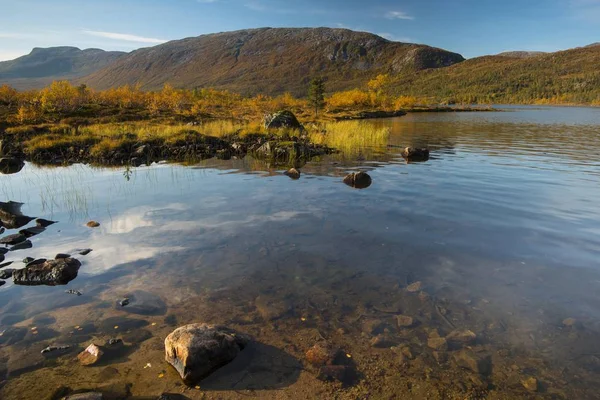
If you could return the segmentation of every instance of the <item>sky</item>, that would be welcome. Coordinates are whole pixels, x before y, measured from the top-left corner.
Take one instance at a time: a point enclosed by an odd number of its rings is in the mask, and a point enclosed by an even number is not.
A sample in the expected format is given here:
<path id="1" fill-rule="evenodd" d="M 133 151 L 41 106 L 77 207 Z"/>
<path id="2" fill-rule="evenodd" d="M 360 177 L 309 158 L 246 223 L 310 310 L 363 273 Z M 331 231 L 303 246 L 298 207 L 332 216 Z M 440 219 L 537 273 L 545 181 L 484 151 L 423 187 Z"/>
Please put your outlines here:
<path id="1" fill-rule="evenodd" d="M 369 0 L 170 0 L 0 0 L 2 20 L 0 27 L 0 60 L 12 59 L 29 53 L 33 47 L 70 46 L 126 51 L 155 45 L 167 41 L 209 33 L 260 27 L 338 27 L 375 33 L 392 40 L 426 44 L 457 52 L 468 58 L 514 50 L 555 51 L 600 42 L 600 0 Z"/>

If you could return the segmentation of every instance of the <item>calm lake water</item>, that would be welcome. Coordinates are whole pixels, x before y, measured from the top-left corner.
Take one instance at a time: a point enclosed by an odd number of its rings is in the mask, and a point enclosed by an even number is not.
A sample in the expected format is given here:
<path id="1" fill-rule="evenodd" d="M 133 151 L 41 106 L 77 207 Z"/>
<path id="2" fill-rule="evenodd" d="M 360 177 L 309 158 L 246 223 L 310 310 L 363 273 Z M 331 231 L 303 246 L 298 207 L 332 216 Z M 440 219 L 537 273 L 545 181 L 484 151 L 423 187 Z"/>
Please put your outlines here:
<path id="1" fill-rule="evenodd" d="M 76 389 L 98 389 L 150 399 L 166 391 L 192 398 L 471 398 L 513 399 L 518 398 L 593 399 L 600 389 L 600 108 L 527 108 L 506 106 L 503 112 L 412 114 L 401 118 L 368 122 L 392 128 L 388 147 L 363 149 L 357 156 L 334 155 L 303 165 L 301 179 L 294 181 L 259 160 L 209 160 L 194 166 L 163 164 L 131 169 L 103 169 L 80 165 L 44 169 L 30 164 L 17 174 L 0 176 L 0 200 L 23 202 L 23 214 L 60 221 L 32 239 L 34 248 L 6 253 L 6 261 L 21 269 L 23 257 L 46 258 L 84 248 L 94 249 L 81 259 L 79 278 L 62 287 L 21 287 L 7 281 L 0 293 L 0 399 L 48 399 L 61 385 Z M 193 388 L 187 388 L 164 360 L 164 339 L 175 327 L 191 322 L 220 323 L 253 336 L 256 344 L 228 366 Z M 322 382 L 304 364 L 304 352 L 324 338 L 344 350 L 355 365 L 360 377 L 350 385 Z M 125 344 L 93 367 L 81 367 L 75 355 L 90 343 L 104 344 L 108 338 L 122 338 Z M 437 347 L 433 340 L 458 329 L 467 329 L 478 335 L 473 343 Z M 432 156 L 427 162 L 407 164 L 399 153 L 404 146 L 428 146 Z M 342 184 L 343 175 L 356 170 L 368 171 L 374 184 L 359 191 Z M 49 345 L 70 345 L 71 349 L 42 355 L 40 351 Z M 397 326 L 396 315 L 413 317 L 412 327 Z M 118 307 L 115 303 L 126 296 L 135 299 L 129 307 Z M 99 229 L 86 228 L 88 220 L 100 221 Z M 82 296 L 64 293 L 69 289 L 82 291 Z"/>

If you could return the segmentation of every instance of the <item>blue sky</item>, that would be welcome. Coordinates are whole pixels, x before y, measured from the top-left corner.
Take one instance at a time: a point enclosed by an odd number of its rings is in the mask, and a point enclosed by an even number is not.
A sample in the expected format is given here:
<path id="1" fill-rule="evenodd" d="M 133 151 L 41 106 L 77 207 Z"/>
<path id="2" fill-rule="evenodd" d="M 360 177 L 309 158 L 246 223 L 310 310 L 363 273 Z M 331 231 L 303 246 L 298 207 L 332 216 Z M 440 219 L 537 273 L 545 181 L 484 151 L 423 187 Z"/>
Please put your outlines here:
<path id="1" fill-rule="evenodd" d="M 462 53 L 466 58 L 512 50 L 552 51 L 580 46 L 600 41 L 600 0 L 375 0 L 369 1 L 347 0 L 80 0 L 0 0 L 0 8 L 3 17 L 0 26 L 0 60 L 10 59 L 29 53 L 32 48 L 62 45 L 70 45 L 82 48 L 96 47 L 111 50 L 129 51 L 171 40 L 208 33 L 258 27 L 340 27 L 376 33 L 393 40 L 423 43 Z"/>

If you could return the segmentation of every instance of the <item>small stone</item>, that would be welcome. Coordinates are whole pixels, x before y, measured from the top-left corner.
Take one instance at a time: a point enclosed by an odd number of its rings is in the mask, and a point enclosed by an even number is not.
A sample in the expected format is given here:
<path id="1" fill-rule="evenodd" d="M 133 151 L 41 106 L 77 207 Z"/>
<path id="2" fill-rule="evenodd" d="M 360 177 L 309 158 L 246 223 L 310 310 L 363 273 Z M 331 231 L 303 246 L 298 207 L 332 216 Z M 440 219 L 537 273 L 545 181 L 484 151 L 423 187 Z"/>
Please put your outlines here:
<path id="1" fill-rule="evenodd" d="M 0 286 L 3 286 L 6 282 L 7 281 L 0 280 Z"/>
<path id="2" fill-rule="evenodd" d="M 465 329 L 456 329 L 446 336 L 446 340 L 452 345 L 458 346 L 463 345 L 470 345 L 474 343 L 477 339 L 477 335 L 473 332 L 469 330 Z"/>
<path id="3" fill-rule="evenodd" d="M 85 256 L 86 255 L 93 251 L 92 249 L 82 249 L 81 251 L 80 249 L 78 254 Z"/>
<path id="4" fill-rule="evenodd" d="M 99 361 L 103 354 L 103 351 L 99 347 L 94 344 L 90 344 L 85 350 L 78 355 L 78 359 L 83 366 L 87 366 L 95 364 Z"/>
<path id="5" fill-rule="evenodd" d="M 572 318 L 566 318 L 566 319 L 562 321 L 563 326 L 567 327 L 571 327 L 575 326 L 576 322 L 577 322 L 576 319 Z"/>
<path id="6" fill-rule="evenodd" d="M 63 253 L 60 253 L 55 256 L 55 259 L 63 259 L 70 258 L 71 256 L 71 255 Z"/>
<path id="7" fill-rule="evenodd" d="M 0 244 L 11 245 L 16 245 L 23 242 L 27 239 L 25 235 L 21 234 L 11 234 L 13 235 L 9 235 L 2 238 L 0 238 Z"/>
<path id="8" fill-rule="evenodd" d="M 292 168 L 285 172 L 284 173 L 285 175 L 294 180 L 296 180 L 300 178 L 301 174 L 297 169 L 293 168 Z"/>
<path id="9" fill-rule="evenodd" d="M 124 307 L 128 305 L 130 301 L 129 298 L 125 298 L 118 300 L 118 302 L 117 302 L 119 306 Z"/>
<path id="10" fill-rule="evenodd" d="M 335 348 L 329 343 L 318 343 L 308 350 L 305 355 L 306 361 L 310 364 L 315 367 L 319 367 L 328 364 L 332 364 L 334 360 L 340 352 L 340 350 Z"/>
<path id="11" fill-rule="evenodd" d="M 352 173 L 346 176 L 342 181 L 347 185 L 357 189 L 364 189 L 370 187 L 372 183 L 372 179 L 367 173 L 360 171 L 362 172 Z"/>
<path id="12" fill-rule="evenodd" d="M 13 277 L 13 282 L 18 285 L 32 286 L 45 285 L 52 286 L 61 285 L 65 285 L 76 278 L 81 264 L 78 260 L 71 258 L 56 260 L 48 260 L 40 264 L 30 265 L 26 268 L 15 271 Z"/>
<path id="13" fill-rule="evenodd" d="M 492 361 L 490 356 L 482 355 L 477 354 L 470 350 L 461 350 L 461 351 L 454 353 L 453 357 L 458 366 L 472 371 L 473 372 L 483 375 L 487 375 L 491 373 L 492 365 Z"/>
<path id="14" fill-rule="evenodd" d="M 538 381 L 535 377 L 531 377 L 521 381 L 522 386 L 531 392 L 537 392 L 539 387 Z"/>
<path id="15" fill-rule="evenodd" d="M 433 337 L 435 338 L 428 338 L 427 345 L 432 349 L 438 351 L 443 351 L 447 350 L 447 342 L 445 338 L 437 338 Z"/>
<path id="16" fill-rule="evenodd" d="M 0 279 L 7 279 L 11 278 L 16 270 L 14 269 L 7 269 L 9 268 L 0 270 Z"/>
<path id="17" fill-rule="evenodd" d="M 47 227 L 56 223 L 56 221 L 52 221 L 41 218 L 39 218 L 35 220 L 37 226 L 46 228 Z"/>
<path id="18" fill-rule="evenodd" d="M 406 327 L 406 328 L 410 327 L 414 325 L 414 320 L 412 317 L 404 315 L 397 315 L 396 317 L 398 326 L 401 327 Z"/>
<path id="19" fill-rule="evenodd" d="M 407 286 L 407 291 L 412 293 L 421 291 L 423 286 L 421 281 L 417 281 Z"/>
<path id="20" fill-rule="evenodd" d="M 87 227 L 92 228 L 96 228 L 100 226 L 100 223 L 96 221 L 89 221 L 86 225 Z"/>
<path id="21" fill-rule="evenodd" d="M 15 251 L 29 249 L 33 247 L 33 245 L 31 241 L 30 240 L 26 240 L 22 242 L 15 245 L 10 248 L 10 251 Z"/>

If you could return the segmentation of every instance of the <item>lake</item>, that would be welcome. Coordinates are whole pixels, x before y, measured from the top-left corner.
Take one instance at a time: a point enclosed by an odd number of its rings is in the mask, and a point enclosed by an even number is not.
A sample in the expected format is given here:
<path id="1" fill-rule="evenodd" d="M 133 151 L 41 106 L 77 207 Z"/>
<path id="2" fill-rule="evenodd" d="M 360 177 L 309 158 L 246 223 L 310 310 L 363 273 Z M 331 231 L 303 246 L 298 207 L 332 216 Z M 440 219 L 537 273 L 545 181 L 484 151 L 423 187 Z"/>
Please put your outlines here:
<path id="1" fill-rule="evenodd" d="M 59 221 L 31 239 L 34 247 L 5 254 L 6 261 L 21 269 L 23 257 L 54 258 L 55 254 L 90 248 L 91 254 L 76 257 L 83 263 L 77 278 L 64 287 L 17 287 L 7 280 L 0 293 L 0 399 L 38 399 L 59 396 L 60 388 L 94 389 L 152 399 L 163 393 L 178 393 L 190 398 L 453 398 L 532 398 L 577 399 L 598 398 L 600 383 L 600 109 L 498 106 L 501 112 L 422 113 L 367 122 L 392 128 L 388 146 L 361 149 L 353 154 L 336 154 L 304 164 L 299 181 L 283 175 L 283 170 L 247 156 L 244 160 L 208 160 L 188 166 L 163 163 L 135 168 L 102 169 L 83 165 L 47 168 L 28 164 L 17 174 L 0 176 L 0 201 L 22 202 L 22 214 Z M 255 343 L 237 359 L 193 388 L 184 386 L 176 372 L 164 362 L 164 338 L 178 326 L 195 322 L 221 324 L 253 336 Z M 307 349 L 324 340 L 341 349 L 357 373 L 343 383 L 320 381 L 304 360 Z M 75 356 L 90 343 L 103 344 L 110 338 L 120 338 L 124 343 L 93 367 L 82 367 Z M 428 147 L 432 154 L 427 162 L 408 163 L 399 155 L 405 146 Z M 364 190 L 350 188 L 341 181 L 348 172 L 367 171 L 373 184 Z M 40 354 L 48 345 L 66 345 L 70 349 Z M 133 299 L 127 307 L 116 304 L 122 298 Z M 87 228 L 90 219 L 100 222 L 99 228 Z M 82 295 L 64 293 L 70 289 L 80 291 Z"/>

